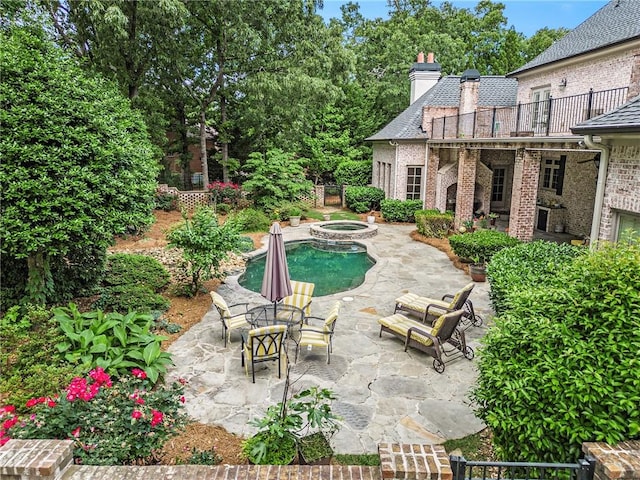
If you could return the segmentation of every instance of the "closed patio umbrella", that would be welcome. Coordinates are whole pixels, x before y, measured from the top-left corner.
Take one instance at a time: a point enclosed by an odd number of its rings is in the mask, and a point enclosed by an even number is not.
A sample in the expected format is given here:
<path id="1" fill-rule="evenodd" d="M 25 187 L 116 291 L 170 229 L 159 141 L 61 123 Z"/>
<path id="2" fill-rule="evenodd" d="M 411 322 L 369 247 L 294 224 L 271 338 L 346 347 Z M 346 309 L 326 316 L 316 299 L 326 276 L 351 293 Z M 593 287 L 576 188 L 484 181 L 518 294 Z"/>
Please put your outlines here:
<path id="1" fill-rule="evenodd" d="M 274 303 L 274 311 L 277 302 L 283 298 L 292 294 L 292 289 L 290 281 L 284 242 L 281 228 L 278 222 L 274 222 L 270 229 L 270 233 L 265 268 L 261 290 L 261 295 L 270 301 Z"/>

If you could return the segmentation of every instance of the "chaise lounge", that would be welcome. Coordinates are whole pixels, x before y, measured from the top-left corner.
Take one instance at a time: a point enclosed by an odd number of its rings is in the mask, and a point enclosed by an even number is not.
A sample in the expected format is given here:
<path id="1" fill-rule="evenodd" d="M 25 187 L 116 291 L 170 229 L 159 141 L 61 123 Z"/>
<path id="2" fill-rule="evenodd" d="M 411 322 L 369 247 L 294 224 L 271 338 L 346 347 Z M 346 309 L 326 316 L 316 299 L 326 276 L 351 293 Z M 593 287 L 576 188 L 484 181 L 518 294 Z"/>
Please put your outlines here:
<path id="1" fill-rule="evenodd" d="M 445 371 L 445 357 L 452 359 L 462 355 L 470 361 L 474 356 L 474 352 L 472 348 L 466 345 L 466 341 L 464 331 L 458 327 L 464 312 L 463 308 L 455 311 L 442 314 L 434 323 L 432 328 L 418 321 L 409 318 L 402 314 L 396 313 L 390 316 L 378 319 L 378 323 L 381 325 L 380 338 L 383 331 L 390 333 L 404 340 L 404 350 L 407 351 L 408 347 L 413 347 L 428 354 L 434 358 L 433 367 L 439 374 Z M 454 348 L 445 348 L 445 343 Z"/>
<path id="2" fill-rule="evenodd" d="M 446 294 L 440 300 L 427 297 L 420 296 L 414 293 L 407 293 L 396 299 L 395 309 L 394 313 L 403 312 L 418 316 L 426 323 L 431 323 L 441 315 L 443 308 L 450 311 L 464 309 L 464 314 L 461 322 L 466 328 L 472 325 L 477 326 L 481 326 L 483 322 L 482 316 L 476 315 L 471 301 L 469 297 L 475 285 L 472 281 L 454 294 Z"/>

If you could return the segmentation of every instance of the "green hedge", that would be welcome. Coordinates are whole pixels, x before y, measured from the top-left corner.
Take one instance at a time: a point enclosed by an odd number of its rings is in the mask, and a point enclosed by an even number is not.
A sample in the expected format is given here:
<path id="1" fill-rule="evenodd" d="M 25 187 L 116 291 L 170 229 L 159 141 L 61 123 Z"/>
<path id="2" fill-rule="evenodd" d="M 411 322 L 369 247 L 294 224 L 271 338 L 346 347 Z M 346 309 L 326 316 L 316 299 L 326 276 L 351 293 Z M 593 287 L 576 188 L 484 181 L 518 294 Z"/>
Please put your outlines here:
<path id="1" fill-rule="evenodd" d="M 372 161 L 363 161 L 349 160 L 340 163 L 337 167 L 334 173 L 334 177 L 339 185 L 357 186 L 367 186 L 371 181 L 372 165 Z"/>
<path id="2" fill-rule="evenodd" d="M 640 300 L 640 245 L 611 244 L 577 257 L 544 282 L 533 285 L 510 296 L 508 310 L 497 318 L 485 337 L 479 355 L 479 376 L 472 395 L 477 405 L 476 413 L 492 430 L 496 451 L 501 458 L 548 462 L 575 462 L 581 455 L 582 442 L 606 442 L 612 445 L 622 441 L 640 438 Z"/>
<path id="3" fill-rule="evenodd" d="M 438 210 L 420 210 L 415 212 L 415 219 L 418 232 L 422 235 L 433 238 L 445 238 L 450 230 L 453 228 L 454 216 L 453 212 L 447 211 L 443 213 Z"/>
<path id="4" fill-rule="evenodd" d="M 422 200 L 406 200 L 386 199 L 381 201 L 381 212 L 384 219 L 389 222 L 406 222 L 411 223 L 415 222 L 414 214 L 422 208 Z"/>
<path id="5" fill-rule="evenodd" d="M 514 246 L 521 243 L 518 239 L 511 237 L 506 233 L 494 230 L 478 230 L 472 233 L 460 234 L 452 235 L 449 239 L 450 245 L 455 254 L 459 257 L 469 259 L 477 263 L 488 262 L 495 253 L 504 248 Z"/>
<path id="6" fill-rule="evenodd" d="M 353 187 L 350 186 L 345 189 L 345 202 L 347 207 L 357 213 L 364 213 L 366 212 L 380 209 L 380 205 L 385 196 L 384 192 L 382 189 L 375 187 L 363 187 L 365 186 Z"/>
<path id="7" fill-rule="evenodd" d="M 565 266 L 573 261 L 575 257 L 586 252 L 585 248 L 545 241 L 536 241 L 503 249 L 495 254 L 487 268 L 487 276 L 491 287 L 489 293 L 493 308 L 497 315 L 503 313 L 508 306 L 510 295 L 516 295 L 538 285 L 545 285 L 552 281 Z"/>

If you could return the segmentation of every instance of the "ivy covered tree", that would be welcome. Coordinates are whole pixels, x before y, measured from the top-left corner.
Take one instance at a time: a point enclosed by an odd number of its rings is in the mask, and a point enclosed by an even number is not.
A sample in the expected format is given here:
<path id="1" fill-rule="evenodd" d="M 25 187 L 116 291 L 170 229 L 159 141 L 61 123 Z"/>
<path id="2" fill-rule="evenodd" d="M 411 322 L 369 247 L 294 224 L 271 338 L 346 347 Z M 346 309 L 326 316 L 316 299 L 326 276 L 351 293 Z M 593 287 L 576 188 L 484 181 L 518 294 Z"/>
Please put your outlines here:
<path id="1" fill-rule="evenodd" d="M 52 276 L 51 265 L 72 252 L 84 250 L 103 254 L 115 234 L 142 229 L 151 223 L 157 170 L 156 152 L 149 140 L 146 128 L 139 114 L 133 111 L 128 100 L 119 94 L 117 88 L 99 77 L 86 74 L 37 28 L 21 28 L 13 26 L 0 32 L 0 68 L 3 73 L 0 82 L 0 120 L 2 127 L 0 138 L 0 180 L 2 192 L 0 229 L 2 261 L 26 261 L 28 272 L 26 282 L 26 299 L 33 303 L 44 303 L 51 298 L 57 279 Z"/>

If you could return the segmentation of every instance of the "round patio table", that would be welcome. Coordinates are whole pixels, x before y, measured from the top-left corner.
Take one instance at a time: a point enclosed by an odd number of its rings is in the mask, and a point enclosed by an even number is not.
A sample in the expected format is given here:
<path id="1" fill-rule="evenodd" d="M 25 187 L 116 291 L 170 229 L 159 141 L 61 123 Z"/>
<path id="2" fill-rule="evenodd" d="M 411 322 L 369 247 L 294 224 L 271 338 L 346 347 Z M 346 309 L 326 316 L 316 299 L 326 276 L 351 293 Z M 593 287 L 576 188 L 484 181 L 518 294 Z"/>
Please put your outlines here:
<path id="1" fill-rule="evenodd" d="M 246 314 L 247 321 L 251 324 L 252 328 L 256 328 L 274 325 L 287 325 L 287 338 L 293 340 L 297 345 L 300 335 L 300 328 L 304 320 L 304 311 L 297 307 L 289 305 L 280 304 L 276 304 L 274 309 L 274 304 L 265 304 L 249 309 Z"/>

